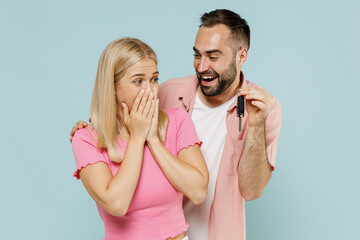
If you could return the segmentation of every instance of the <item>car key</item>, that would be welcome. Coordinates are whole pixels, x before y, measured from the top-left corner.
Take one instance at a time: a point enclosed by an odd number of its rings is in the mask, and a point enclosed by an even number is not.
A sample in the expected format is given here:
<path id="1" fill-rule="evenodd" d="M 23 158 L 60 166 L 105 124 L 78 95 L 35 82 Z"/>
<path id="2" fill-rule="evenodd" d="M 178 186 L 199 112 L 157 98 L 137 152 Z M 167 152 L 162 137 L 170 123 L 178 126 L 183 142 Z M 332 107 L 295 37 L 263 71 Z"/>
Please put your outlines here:
<path id="1" fill-rule="evenodd" d="M 244 117 L 244 112 L 245 108 L 244 103 L 244 97 L 240 95 L 237 98 L 237 117 L 239 117 L 239 132 L 241 131 L 242 117 Z"/>

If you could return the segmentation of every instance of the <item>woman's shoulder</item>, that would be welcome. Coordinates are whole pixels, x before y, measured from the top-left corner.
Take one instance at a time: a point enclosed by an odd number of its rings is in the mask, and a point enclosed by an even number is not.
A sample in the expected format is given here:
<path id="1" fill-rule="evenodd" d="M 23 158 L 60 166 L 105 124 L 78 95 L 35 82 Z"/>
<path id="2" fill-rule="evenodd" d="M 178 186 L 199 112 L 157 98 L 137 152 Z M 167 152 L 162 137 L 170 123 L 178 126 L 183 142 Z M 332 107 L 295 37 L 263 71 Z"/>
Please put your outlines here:
<path id="1" fill-rule="evenodd" d="M 89 126 L 88 127 L 81 129 L 77 130 L 74 135 L 73 142 L 80 141 L 84 141 L 88 142 L 92 144 L 96 144 L 96 131 L 93 127 Z"/>
<path id="2" fill-rule="evenodd" d="M 187 113 L 184 109 L 177 107 L 175 108 L 173 108 L 165 110 L 165 111 L 168 115 L 169 118 L 176 118 L 188 115 L 188 111 Z"/>
<path id="3" fill-rule="evenodd" d="M 178 129 L 186 123 L 192 120 L 188 112 L 187 113 L 184 109 L 176 107 L 176 108 L 169 109 L 165 111 L 167 113 L 168 117 L 168 126 L 172 126 L 174 129 Z"/>

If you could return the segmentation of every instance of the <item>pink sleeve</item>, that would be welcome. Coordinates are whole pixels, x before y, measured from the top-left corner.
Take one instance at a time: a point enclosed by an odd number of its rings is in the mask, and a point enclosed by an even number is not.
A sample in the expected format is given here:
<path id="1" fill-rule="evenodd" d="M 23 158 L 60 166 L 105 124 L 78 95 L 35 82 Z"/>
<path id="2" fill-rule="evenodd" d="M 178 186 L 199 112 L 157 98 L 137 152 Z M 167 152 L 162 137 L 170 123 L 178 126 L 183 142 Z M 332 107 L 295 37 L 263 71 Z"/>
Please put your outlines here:
<path id="1" fill-rule="evenodd" d="M 96 144 L 95 134 L 92 133 L 89 128 L 84 128 L 86 129 L 81 129 L 76 132 L 73 139 L 72 144 L 72 148 L 76 163 L 76 171 L 72 175 L 78 179 L 80 179 L 79 173 L 81 169 L 89 165 L 94 164 L 98 162 L 103 162 L 107 163 L 101 151 L 97 149 Z"/>
<path id="2" fill-rule="evenodd" d="M 183 149 L 193 145 L 197 144 L 201 147 L 202 143 L 198 138 L 195 129 L 194 125 L 190 116 L 185 110 L 178 108 L 174 115 L 176 115 L 174 117 L 176 120 L 176 124 L 177 124 L 176 128 L 177 154 Z"/>
<path id="3" fill-rule="evenodd" d="M 266 142 L 268 159 L 272 169 L 273 171 L 275 168 L 275 162 L 277 150 L 278 140 L 282 120 L 282 116 L 281 107 L 277 98 L 273 96 L 273 104 L 269 114 L 266 120 Z"/>

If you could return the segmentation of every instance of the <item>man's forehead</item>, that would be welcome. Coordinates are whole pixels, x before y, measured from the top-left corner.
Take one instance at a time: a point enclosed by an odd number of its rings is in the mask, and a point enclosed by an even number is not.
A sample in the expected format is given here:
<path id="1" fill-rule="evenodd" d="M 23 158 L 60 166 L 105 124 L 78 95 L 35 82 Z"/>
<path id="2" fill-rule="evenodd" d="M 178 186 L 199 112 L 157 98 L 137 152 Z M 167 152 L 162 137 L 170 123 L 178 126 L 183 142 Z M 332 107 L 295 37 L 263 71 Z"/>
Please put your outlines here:
<path id="1" fill-rule="evenodd" d="M 230 33 L 230 29 L 226 26 L 222 24 L 220 24 L 210 27 L 206 27 L 202 26 L 199 30 L 197 36 L 196 35 L 195 46 L 193 47 L 199 51 L 206 51 L 220 49 L 220 50 L 224 48 L 229 47 L 228 44 L 228 40 Z"/>

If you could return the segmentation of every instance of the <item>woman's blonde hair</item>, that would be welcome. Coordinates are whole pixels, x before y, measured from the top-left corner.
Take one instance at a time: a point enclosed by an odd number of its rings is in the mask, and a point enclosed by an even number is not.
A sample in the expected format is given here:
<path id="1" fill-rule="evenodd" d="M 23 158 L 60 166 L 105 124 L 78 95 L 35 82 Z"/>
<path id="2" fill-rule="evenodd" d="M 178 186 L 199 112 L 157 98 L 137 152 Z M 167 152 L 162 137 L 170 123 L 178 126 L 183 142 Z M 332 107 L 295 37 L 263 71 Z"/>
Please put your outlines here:
<path id="1" fill-rule="evenodd" d="M 95 129 L 97 133 L 97 147 L 108 151 L 109 158 L 114 162 L 121 162 L 122 160 L 119 151 L 120 146 L 118 144 L 117 139 L 120 129 L 123 124 L 122 113 L 119 113 L 118 109 L 122 109 L 121 103 L 117 103 L 115 92 L 116 83 L 123 77 L 127 69 L 134 64 L 146 58 L 152 59 L 157 65 L 157 58 L 153 49 L 143 42 L 137 39 L 127 37 L 118 39 L 112 42 L 106 47 L 102 53 L 99 61 L 92 99 L 91 108 L 91 113 L 92 125 Z M 165 140 L 168 117 L 165 112 L 159 110 L 158 125 L 158 132 L 160 140 L 164 142 Z"/>

